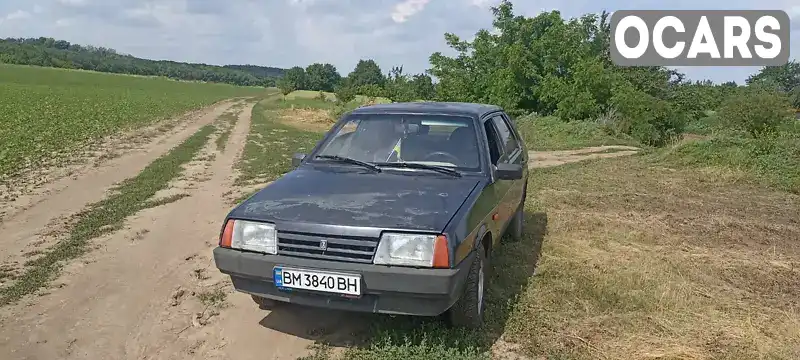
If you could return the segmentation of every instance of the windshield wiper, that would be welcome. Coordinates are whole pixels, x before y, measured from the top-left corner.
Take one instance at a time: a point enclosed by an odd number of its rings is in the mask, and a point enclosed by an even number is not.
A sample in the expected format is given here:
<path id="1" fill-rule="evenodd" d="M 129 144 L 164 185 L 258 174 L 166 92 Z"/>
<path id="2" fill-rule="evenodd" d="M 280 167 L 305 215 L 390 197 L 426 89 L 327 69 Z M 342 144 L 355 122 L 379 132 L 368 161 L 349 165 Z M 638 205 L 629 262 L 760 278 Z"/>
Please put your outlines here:
<path id="1" fill-rule="evenodd" d="M 375 172 L 381 172 L 382 170 L 377 166 L 373 164 L 366 162 L 346 157 L 335 155 L 317 155 L 314 159 L 325 159 L 334 160 L 345 163 L 357 165 L 367 168 Z"/>
<path id="2" fill-rule="evenodd" d="M 419 163 L 399 162 L 382 162 L 380 163 L 375 163 L 375 165 L 382 167 L 391 167 L 404 168 L 415 169 L 430 170 L 449 175 L 456 177 L 460 177 L 463 175 L 461 173 L 453 169 L 447 167 L 434 165 L 423 164 Z"/>

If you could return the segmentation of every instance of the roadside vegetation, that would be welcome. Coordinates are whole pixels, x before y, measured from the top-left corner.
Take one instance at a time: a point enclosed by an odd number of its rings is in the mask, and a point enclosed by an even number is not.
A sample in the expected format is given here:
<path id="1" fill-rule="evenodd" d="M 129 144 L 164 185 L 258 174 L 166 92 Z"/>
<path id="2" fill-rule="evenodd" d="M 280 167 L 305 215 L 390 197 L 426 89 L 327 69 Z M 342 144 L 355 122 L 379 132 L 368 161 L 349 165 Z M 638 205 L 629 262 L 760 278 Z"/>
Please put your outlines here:
<path id="1" fill-rule="evenodd" d="M 166 188 L 171 180 L 176 179 L 180 174 L 184 165 L 195 157 L 214 131 L 213 125 L 206 125 L 182 143 L 150 164 L 135 177 L 122 182 L 107 198 L 91 205 L 73 217 L 68 234 L 41 256 L 26 263 L 21 275 L 9 285 L 0 289 L 0 305 L 6 305 L 15 301 L 44 287 L 55 278 L 59 271 L 66 262 L 82 255 L 90 249 L 92 240 L 121 228 L 126 217 L 130 216 L 143 209 L 161 205 L 179 199 L 182 195 L 156 201 L 151 200 L 158 191 Z"/>
<path id="2" fill-rule="evenodd" d="M 708 171 L 721 170 L 742 181 L 752 181 L 781 190 L 800 195 L 800 123 L 800 119 L 795 119 L 795 113 L 785 110 L 792 106 L 789 98 L 784 94 L 757 86 L 751 86 L 739 89 L 721 104 L 718 111 L 704 117 L 699 121 L 700 137 L 682 141 L 656 155 L 673 165 L 699 167 Z M 800 79 L 800 67 L 794 76 Z"/>
<path id="3" fill-rule="evenodd" d="M 291 155 L 296 152 L 309 152 L 321 138 L 321 133 L 301 129 L 278 121 L 280 109 L 295 106 L 299 108 L 313 107 L 313 99 L 309 100 L 287 101 L 278 96 L 271 96 L 257 103 L 253 108 L 251 118 L 251 127 L 241 160 L 238 166 L 240 174 L 236 181 L 237 185 L 255 185 L 265 183 L 275 179 L 291 169 Z"/>
<path id="4" fill-rule="evenodd" d="M 0 130 L 0 181 L 31 168 L 35 168 L 58 161 L 92 141 L 104 136 L 134 128 L 153 124 L 161 120 L 232 97 L 263 95 L 264 88 L 171 81 L 167 79 L 127 76 L 58 69 L 0 64 Z"/>
<path id="5" fill-rule="evenodd" d="M 535 115 L 524 116 L 514 120 L 529 150 L 559 150 L 576 149 L 591 146 L 615 145 L 642 146 L 639 142 L 625 134 L 613 134 L 605 130 L 601 124 L 589 121 L 565 122 L 555 116 L 539 116 Z"/>

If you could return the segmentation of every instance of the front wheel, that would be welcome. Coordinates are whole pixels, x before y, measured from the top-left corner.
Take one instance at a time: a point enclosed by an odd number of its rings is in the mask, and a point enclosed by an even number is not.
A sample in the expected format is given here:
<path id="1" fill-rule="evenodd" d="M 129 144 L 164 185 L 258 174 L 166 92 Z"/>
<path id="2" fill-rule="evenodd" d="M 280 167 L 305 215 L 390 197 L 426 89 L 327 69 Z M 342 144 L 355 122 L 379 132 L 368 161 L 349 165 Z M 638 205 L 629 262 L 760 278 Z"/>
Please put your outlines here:
<path id="1" fill-rule="evenodd" d="M 460 298 L 448 311 L 448 315 L 451 325 L 459 327 L 464 327 L 472 329 L 480 328 L 483 324 L 485 284 L 486 270 L 486 254 L 482 248 L 477 251 L 478 255 L 473 262 L 470 268 L 467 277 L 464 291 Z"/>

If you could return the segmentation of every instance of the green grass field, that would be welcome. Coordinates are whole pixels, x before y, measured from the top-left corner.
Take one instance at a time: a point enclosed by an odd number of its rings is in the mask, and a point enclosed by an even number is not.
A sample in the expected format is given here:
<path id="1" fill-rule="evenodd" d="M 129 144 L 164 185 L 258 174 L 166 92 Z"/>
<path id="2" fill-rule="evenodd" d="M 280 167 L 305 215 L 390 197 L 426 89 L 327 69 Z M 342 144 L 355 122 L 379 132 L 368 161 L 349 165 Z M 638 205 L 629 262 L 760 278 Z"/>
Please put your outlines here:
<path id="1" fill-rule="evenodd" d="M 152 124 L 161 119 L 204 106 L 226 98 L 259 95 L 265 92 L 264 88 L 238 87 L 229 85 L 174 81 L 164 78 L 144 77 L 59 69 L 9 65 L 0 64 L 0 170 L 0 180 L 15 174 L 27 168 L 37 167 L 44 163 L 49 163 L 75 150 L 90 141 L 119 131 Z"/>
<path id="2" fill-rule="evenodd" d="M 237 181 L 239 185 L 257 184 L 275 179 L 291 169 L 291 157 L 293 153 L 298 152 L 308 153 L 322 137 L 323 134 L 304 130 L 280 123 L 277 118 L 279 109 L 301 104 L 306 105 L 307 101 L 281 101 L 279 97 L 271 97 L 261 101 L 255 105 L 252 111 L 251 126 L 248 140 L 238 167 L 241 173 Z"/>
<path id="3" fill-rule="evenodd" d="M 607 133 L 597 123 L 586 121 L 565 122 L 555 116 L 523 116 L 514 120 L 529 150 L 562 150 L 575 149 L 592 146 L 615 145 L 642 146 L 630 137 L 613 136 Z"/>

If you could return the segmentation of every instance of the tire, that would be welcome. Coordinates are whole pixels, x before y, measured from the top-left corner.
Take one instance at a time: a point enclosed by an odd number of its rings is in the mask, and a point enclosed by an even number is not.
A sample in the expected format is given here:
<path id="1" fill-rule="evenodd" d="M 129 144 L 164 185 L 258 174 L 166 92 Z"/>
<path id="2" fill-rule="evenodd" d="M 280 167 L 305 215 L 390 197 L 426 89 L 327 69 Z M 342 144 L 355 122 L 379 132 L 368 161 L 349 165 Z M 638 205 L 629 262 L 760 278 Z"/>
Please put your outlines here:
<path id="1" fill-rule="evenodd" d="M 487 264 L 485 252 L 482 248 L 478 251 L 478 255 L 473 262 L 470 267 L 463 293 L 453 306 L 448 311 L 448 316 L 450 324 L 455 327 L 463 327 L 471 329 L 479 329 L 483 324 L 483 318 L 485 306 L 485 282 L 487 271 Z"/>
<path id="2" fill-rule="evenodd" d="M 507 233 L 512 241 L 520 241 L 523 236 L 523 232 L 524 206 L 524 202 L 519 205 L 519 206 L 515 214 L 511 220 L 508 229 Z"/>
<path id="3" fill-rule="evenodd" d="M 277 302 L 273 300 L 250 294 L 253 300 L 259 307 L 259 309 L 264 310 L 270 310 L 274 308 L 277 304 Z"/>
<path id="4" fill-rule="evenodd" d="M 508 227 L 507 233 L 513 242 L 519 241 L 522 239 L 524 230 L 524 206 L 527 195 L 527 185 L 526 183 L 523 193 L 522 199 L 517 210 L 515 214 L 512 218 Z"/>

